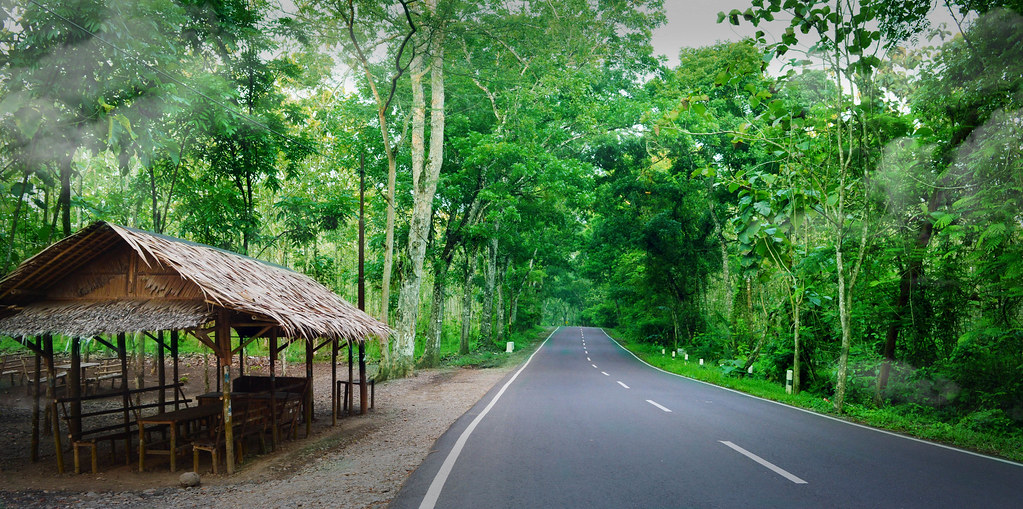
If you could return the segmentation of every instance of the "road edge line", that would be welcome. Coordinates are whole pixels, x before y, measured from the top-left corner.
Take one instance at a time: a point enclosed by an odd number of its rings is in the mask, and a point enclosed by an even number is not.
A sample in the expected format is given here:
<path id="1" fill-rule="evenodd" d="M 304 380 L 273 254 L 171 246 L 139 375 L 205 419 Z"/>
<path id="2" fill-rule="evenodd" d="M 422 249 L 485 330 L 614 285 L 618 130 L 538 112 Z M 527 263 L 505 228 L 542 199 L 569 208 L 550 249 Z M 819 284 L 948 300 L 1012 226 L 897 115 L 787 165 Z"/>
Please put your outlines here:
<path id="1" fill-rule="evenodd" d="M 670 372 L 650 364 L 623 346 L 602 328 L 599 329 L 620 348 L 647 366 L 663 373 L 699 383 L 744 396 L 800 411 L 818 417 L 876 432 L 937 447 L 942 448 L 1023 468 L 1023 463 L 1021 463 L 1006 459 L 919 438 L 842 419 L 784 403 L 757 396 L 733 389 L 724 387 L 676 373 Z"/>
<path id="2" fill-rule="evenodd" d="M 430 509 L 434 508 L 445 483 L 460 453 L 471 434 L 479 423 L 489 412 L 510 385 L 516 380 L 519 375 L 529 364 L 533 358 L 543 347 L 552 336 L 560 330 L 560 325 L 540 345 L 519 369 L 505 384 L 481 412 L 473 420 L 461 434 L 442 464 L 426 493 L 419 507 L 421 509 Z"/>

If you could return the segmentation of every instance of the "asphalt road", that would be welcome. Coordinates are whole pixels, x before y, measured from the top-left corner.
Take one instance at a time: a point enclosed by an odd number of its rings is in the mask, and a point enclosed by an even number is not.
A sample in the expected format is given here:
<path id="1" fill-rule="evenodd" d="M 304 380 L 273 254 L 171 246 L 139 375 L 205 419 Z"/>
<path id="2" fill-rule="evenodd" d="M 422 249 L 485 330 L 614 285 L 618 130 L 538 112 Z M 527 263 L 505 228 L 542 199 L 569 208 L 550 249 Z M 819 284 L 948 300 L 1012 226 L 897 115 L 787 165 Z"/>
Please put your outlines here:
<path id="1" fill-rule="evenodd" d="M 524 366 L 499 384 L 435 443 L 434 450 L 404 485 L 390 507 L 497 508 L 814 507 L 890 508 L 1023 507 L 1023 466 L 865 428 L 661 372 L 644 364 L 613 342 L 602 330 L 593 328 L 562 328 L 555 332 Z"/>

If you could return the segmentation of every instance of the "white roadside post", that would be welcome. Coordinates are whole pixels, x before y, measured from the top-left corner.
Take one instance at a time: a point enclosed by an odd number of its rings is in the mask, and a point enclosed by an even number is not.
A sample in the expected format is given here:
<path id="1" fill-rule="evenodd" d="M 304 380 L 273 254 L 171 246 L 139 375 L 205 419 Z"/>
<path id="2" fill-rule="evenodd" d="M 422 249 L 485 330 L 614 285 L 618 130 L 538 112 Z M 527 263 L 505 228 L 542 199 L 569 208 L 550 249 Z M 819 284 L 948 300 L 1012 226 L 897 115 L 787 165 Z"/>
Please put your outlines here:
<path id="1" fill-rule="evenodd" d="M 793 370 L 786 370 L 786 393 L 791 395 L 793 384 Z"/>
<path id="2" fill-rule="evenodd" d="M 704 359 L 700 358 L 702 359 L 699 359 L 699 365 L 702 366 L 704 365 Z"/>
<path id="3" fill-rule="evenodd" d="M 514 349 L 514 342 L 507 342 L 506 345 L 506 353 L 512 353 Z"/>

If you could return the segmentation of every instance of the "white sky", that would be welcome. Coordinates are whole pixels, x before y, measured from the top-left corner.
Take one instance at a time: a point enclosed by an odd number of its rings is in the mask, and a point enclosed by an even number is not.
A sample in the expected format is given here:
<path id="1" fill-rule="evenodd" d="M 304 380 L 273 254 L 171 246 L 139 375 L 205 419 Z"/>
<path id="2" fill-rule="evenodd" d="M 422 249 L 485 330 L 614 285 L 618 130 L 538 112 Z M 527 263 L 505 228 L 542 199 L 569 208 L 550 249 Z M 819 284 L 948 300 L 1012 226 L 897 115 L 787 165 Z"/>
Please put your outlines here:
<path id="1" fill-rule="evenodd" d="M 666 56 L 670 67 L 678 65 L 678 50 L 682 47 L 700 47 L 714 44 L 719 41 L 739 41 L 746 37 L 752 37 L 758 29 L 765 31 L 768 42 L 777 42 L 788 25 L 788 19 L 783 13 L 773 22 L 754 27 L 751 23 L 741 20 L 739 26 L 730 25 L 727 20 L 717 24 L 717 13 L 722 11 L 727 12 L 733 9 L 744 11 L 751 6 L 751 0 L 664 0 L 664 5 L 668 20 L 667 24 L 654 31 L 652 41 L 655 53 Z M 932 26 L 942 23 L 948 23 L 950 31 L 957 31 L 947 12 L 941 8 L 931 13 Z"/>

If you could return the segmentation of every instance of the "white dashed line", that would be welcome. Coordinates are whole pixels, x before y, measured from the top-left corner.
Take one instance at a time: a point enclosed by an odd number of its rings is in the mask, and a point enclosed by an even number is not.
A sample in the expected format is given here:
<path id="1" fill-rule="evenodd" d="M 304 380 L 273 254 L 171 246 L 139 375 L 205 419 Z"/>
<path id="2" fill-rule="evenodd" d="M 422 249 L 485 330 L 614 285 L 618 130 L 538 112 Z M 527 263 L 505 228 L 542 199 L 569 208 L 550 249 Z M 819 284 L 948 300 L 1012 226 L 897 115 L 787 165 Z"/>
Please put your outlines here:
<path id="1" fill-rule="evenodd" d="M 616 382 L 624 388 L 627 389 L 629 389 L 629 386 L 628 386 L 624 383 L 622 381 L 618 381 Z"/>
<path id="2" fill-rule="evenodd" d="M 598 365 L 593 364 L 591 364 L 596 370 L 597 366 Z"/>
<path id="3" fill-rule="evenodd" d="M 778 474 L 796 484 L 807 484 L 807 482 L 779 467 L 767 461 L 755 454 L 729 441 L 718 441 L 721 443 L 749 458 L 761 465 Z"/>
<path id="4" fill-rule="evenodd" d="M 652 400 L 645 400 L 649 403 L 665 412 L 671 413 L 672 411 L 669 409 L 657 403 Z"/>
<path id="5" fill-rule="evenodd" d="M 606 376 L 608 376 L 610 375 L 606 372 L 602 371 L 601 373 Z"/>

